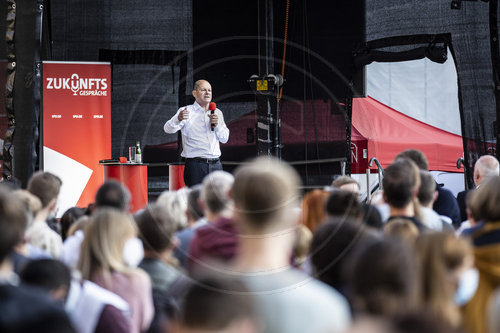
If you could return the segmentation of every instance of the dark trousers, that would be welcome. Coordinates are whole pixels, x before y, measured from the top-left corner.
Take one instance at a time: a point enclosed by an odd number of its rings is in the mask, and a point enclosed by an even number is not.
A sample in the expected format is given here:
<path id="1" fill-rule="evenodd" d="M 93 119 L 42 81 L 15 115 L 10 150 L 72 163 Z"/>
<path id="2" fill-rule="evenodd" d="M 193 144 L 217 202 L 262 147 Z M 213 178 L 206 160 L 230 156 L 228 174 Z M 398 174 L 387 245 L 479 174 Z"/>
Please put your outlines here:
<path id="1" fill-rule="evenodd" d="M 222 165 L 220 161 L 213 163 L 206 163 L 208 162 L 196 159 L 185 159 L 184 180 L 186 187 L 191 187 L 202 182 L 205 176 L 214 171 L 218 170 L 222 170 Z"/>

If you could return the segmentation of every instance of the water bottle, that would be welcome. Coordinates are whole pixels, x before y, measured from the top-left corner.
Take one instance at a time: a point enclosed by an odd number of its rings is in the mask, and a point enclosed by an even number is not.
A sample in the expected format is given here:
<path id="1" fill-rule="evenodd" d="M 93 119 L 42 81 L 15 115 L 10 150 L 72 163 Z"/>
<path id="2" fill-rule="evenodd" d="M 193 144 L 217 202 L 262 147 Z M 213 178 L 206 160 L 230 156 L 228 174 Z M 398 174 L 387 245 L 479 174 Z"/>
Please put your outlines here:
<path id="1" fill-rule="evenodd" d="M 142 153 L 139 141 L 136 141 L 136 151 L 135 162 L 138 163 L 142 163 Z"/>

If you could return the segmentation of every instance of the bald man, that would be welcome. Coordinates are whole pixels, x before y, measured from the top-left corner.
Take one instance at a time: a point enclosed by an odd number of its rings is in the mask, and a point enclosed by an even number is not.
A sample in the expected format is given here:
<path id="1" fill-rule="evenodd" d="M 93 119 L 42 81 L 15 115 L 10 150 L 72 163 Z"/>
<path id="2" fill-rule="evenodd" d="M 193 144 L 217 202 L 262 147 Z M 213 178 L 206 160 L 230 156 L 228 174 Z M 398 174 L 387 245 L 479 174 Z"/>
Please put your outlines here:
<path id="1" fill-rule="evenodd" d="M 199 80 L 195 82 L 192 93 L 195 100 L 194 104 L 183 107 L 181 107 L 171 119 L 164 124 L 164 132 L 171 134 L 180 130 L 182 135 L 183 150 L 181 154 L 185 161 L 184 179 L 186 186 L 191 187 L 202 182 L 203 179 L 207 174 L 216 170 L 222 170 L 222 165 L 220 161 L 221 152 L 219 143 L 226 143 L 229 138 L 229 130 L 225 124 L 222 112 L 217 108 L 213 114 L 209 111 L 209 105 L 212 99 L 212 88 L 209 82 L 205 80 Z M 212 123 L 214 127 L 212 131 Z"/>
<path id="2" fill-rule="evenodd" d="M 494 176 L 498 176 L 500 173 L 499 162 L 494 156 L 490 155 L 482 155 L 476 162 L 474 167 L 473 179 L 477 189 L 487 178 Z M 458 203 L 462 220 L 463 221 L 467 220 L 466 207 L 466 197 L 470 190 L 458 192 L 457 199 Z"/>

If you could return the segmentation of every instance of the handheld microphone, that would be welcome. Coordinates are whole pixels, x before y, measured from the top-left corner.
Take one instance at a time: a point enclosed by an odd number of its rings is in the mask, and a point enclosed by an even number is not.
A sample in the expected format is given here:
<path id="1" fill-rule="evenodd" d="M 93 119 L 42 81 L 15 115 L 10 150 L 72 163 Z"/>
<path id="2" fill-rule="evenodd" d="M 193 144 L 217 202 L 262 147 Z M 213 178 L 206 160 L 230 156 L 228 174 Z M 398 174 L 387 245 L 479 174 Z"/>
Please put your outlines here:
<path id="1" fill-rule="evenodd" d="M 212 115 L 213 115 L 215 110 L 216 110 L 216 103 L 212 102 L 210 102 L 209 106 L 209 110 L 210 110 Z M 211 123 L 211 130 L 214 131 L 215 125 L 216 124 Z"/>

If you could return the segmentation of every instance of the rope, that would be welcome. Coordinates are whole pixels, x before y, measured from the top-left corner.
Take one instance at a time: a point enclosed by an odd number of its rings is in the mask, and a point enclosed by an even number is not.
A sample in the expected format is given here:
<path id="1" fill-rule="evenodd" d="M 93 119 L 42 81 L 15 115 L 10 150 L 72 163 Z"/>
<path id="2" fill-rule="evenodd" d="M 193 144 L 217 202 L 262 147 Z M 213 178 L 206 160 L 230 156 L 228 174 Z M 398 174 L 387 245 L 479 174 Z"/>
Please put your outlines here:
<path id="1" fill-rule="evenodd" d="M 283 54 L 282 63 L 282 68 L 281 73 L 282 77 L 284 77 L 285 65 L 286 54 L 287 38 L 288 28 L 289 14 L 289 10 L 290 0 L 287 0 L 286 5 L 285 27 L 284 38 Z M 278 98 L 278 103 L 281 100 L 283 91 L 283 85 L 280 89 L 280 90 Z"/>

